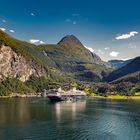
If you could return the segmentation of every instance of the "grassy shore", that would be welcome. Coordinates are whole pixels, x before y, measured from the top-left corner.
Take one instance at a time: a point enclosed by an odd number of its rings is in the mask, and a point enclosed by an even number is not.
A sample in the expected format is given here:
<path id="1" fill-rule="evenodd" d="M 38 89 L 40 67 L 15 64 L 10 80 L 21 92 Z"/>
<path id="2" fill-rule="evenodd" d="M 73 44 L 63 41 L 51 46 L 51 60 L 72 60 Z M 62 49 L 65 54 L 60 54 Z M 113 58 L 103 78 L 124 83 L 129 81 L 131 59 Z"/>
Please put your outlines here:
<path id="1" fill-rule="evenodd" d="M 115 99 L 113 100 L 117 99 L 116 100 L 122 99 L 121 100 L 125 99 L 125 100 L 129 99 L 134 100 L 140 100 L 140 96 L 130 96 L 116 95 L 108 95 L 107 97 L 96 95 L 92 96 L 95 98 L 109 99 Z"/>

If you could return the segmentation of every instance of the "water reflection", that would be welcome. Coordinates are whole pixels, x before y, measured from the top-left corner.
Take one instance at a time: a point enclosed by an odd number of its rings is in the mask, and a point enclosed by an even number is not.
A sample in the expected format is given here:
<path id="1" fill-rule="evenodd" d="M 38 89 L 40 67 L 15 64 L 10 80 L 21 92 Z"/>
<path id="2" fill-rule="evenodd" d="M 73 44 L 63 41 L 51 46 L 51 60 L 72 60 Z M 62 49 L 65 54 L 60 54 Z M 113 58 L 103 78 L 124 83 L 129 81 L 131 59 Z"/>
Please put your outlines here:
<path id="1" fill-rule="evenodd" d="M 26 99 L 22 99 L 20 100 L 19 98 L 18 102 L 16 99 L 5 99 L 7 100 L 2 100 L 0 106 L 0 123 L 6 123 L 19 122 L 21 123 L 26 121 L 30 119 L 30 113 L 28 105 L 28 101 Z"/>
<path id="2" fill-rule="evenodd" d="M 0 123 L 6 124 L 11 123 L 26 123 L 33 120 L 34 121 L 45 121 L 53 119 L 57 122 L 57 121 L 61 121 L 62 118 L 68 114 L 68 117 L 72 119 L 75 119 L 76 115 L 76 113 L 86 109 L 86 101 L 78 102 L 60 102 L 52 104 L 49 104 L 47 99 L 46 98 L 34 99 L 19 98 L 17 99 L 1 99 L 0 104 Z"/>
<path id="3" fill-rule="evenodd" d="M 93 99 L 81 102 L 61 102 L 52 104 L 48 102 L 47 98 L 34 98 L 28 99 L 21 98 L 23 99 L 0 99 L 0 139 L 37 139 L 46 140 L 58 139 L 77 140 L 77 139 L 81 140 L 85 139 L 104 140 L 125 140 L 123 139 L 130 140 L 134 139 L 139 140 L 140 136 L 140 102 L 123 101 L 97 100 Z"/>
<path id="4" fill-rule="evenodd" d="M 55 103 L 55 106 L 56 118 L 58 122 L 62 121 L 60 120 L 64 118 L 63 116 L 67 116 L 73 120 L 75 119 L 76 115 L 76 113 L 83 111 L 86 109 L 86 99 L 85 101 L 77 102 L 61 102 Z"/>

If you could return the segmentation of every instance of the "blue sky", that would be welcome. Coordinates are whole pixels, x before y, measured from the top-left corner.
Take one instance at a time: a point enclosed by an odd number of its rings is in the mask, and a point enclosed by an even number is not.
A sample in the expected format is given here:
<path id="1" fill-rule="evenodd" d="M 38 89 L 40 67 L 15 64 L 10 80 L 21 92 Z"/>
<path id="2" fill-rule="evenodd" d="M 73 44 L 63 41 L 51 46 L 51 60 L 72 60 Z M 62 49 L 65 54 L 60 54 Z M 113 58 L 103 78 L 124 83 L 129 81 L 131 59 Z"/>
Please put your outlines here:
<path id="1" fill-rule="evenodd" d="M 104 60 L 115 59 L 126 59 L 134 57 L 140 55 L 140 34 L 139 36 L 140 28 L 140 7 L 139 9 L 140 1 L 138 0 L 4 0 L 0 0 L 0 28 L 4 28 L 6 32 L 17 38 L 28 41 L 38 41 L 41 43 L 46 42 L 44 43 L 54 44 L 58 42 L 64 36 L 69 34 L 73 34 L 78 37 L 81 41 L 86 47 L 91 48 Z"/>

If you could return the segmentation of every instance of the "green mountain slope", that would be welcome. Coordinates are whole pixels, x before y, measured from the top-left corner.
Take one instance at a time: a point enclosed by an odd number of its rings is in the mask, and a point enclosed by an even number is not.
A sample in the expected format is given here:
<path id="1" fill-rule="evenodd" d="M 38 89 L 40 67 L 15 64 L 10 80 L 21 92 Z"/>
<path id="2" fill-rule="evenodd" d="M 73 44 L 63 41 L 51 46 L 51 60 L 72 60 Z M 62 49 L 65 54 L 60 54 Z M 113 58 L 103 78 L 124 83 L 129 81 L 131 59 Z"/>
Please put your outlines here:
<path id="1" fill-rule="evenodd" d="M 30 44 L 30 43 L 18 40 L 10 36 L 4 32 L 0 31 L 0 40 L 1 44 L 3 43 L 8 46 L 12 48 L 15 52 L 22 54 L 27 60 L 32 62 L 32 64 L 36 65 L 46 70 L 48 74 L 50 73 L 55 71 L 58 74 L 62 73 L 62 74 L 77 80 L 84 81 L 101 81 L 104 75 L 105 75 L 112 70 L 106 66 L 106 63 L 101 60 L 96 54 L 92 53 L 87 49 L 83 46 L 83 45 L 75 36 L 71 35 L 64 37 L 58 44 L 54 45 L 38 45 Z M 52 70 L 51 68 L 54 68 L 52 72 Z"/>
<path id="2" fill-rule="evenodd" d="M 73 77 L 76 79 L 84 81 L 100 81 L 104 75 L 111 71 L 111 69 L 107 67 L 105 62 L 104 62 L 95 54 L 91 52 L 83 46 L 83 45 L 76 37 L 72 35 L 69 35 L 65 37 L 56 45 L 40 45 L 39 47 L 44 53 L 46 57 L 51 63 L 48 64 L 49 66 L 54 67 L 61 70 L 61 71 L 69 73 Z"/>
<path id="3" fill-rule="evenodd" d="M 122 77 L 118 79 L 113 81 L 112 83 L 116 83 L 114 84 L 125 82 L 130 82 L 136 84 L 136 83 L 140 83 L 140 71 L 134 73 L 128 74 L 127 75 Z"/>
<path id="4" fill-rule="evenodd" d="M 110 75 L 106 77 L 105 80 L 110 82 L 111 81 L 115 80 L 122 77 L 127 75 L 130 74 L 140 71 L 140 57 L 135 58 L 133 61 L 132 61 L 123 67 L 119 69 L 114 71 L 110 74 L 108 74 Z"/>
<path id="5" fill-rule="evenodd" d="M 10 36 L 6 33 L 0 30 L 0 49 L 3 46 L 11 48 L 16 55 L 18 56 L 20 55 L 24 57 L 22 58 L 25 58 L 27 65 L 29 65 L 37 74 L 36 75 L 40 76 L 42 75 L 47 76 L 51 78 L 52 78 L 57 81 L 61 80 L 63 81 L 67 81 L 67 79 L 72 80 L 72 79 L 68 74 L 61 72 L 57 69 L 49 67 L 48 64 L 51 63 L 52 65 L 53 61 L 52 63 L 49 58 L 45 56 L 44 55 L 43 51 L 37 45 L 31 44 L 27 42 L 18 40 Z M 18 60 L 19 58 L 16 60 L 16 58 L 12 58 L 13 56 L 10 57 L 14 60 L 10 60 L 9 64 L 10 63 L 11 63 L 10 65 L 11 69 L 14 69 L 14 66 L 18 65 L 16 64 L 17 62 L 15 61 L 19 61 L 19 63 L 22 63 L 23 60 Z M 3 72 L 1 68 L 0 74 L 1 75 L 3 75 L 4 71 Z M 2 67 L 3 63 L 2 65 L 3 62 L 0 62 L 0 68 Z M 2 50 L 0 55 L 4 55 L 3 54 Z M 21 73 L 17 73 L 17 76 L 18 75 L 22 74 Z M 11 76 L 15 75 L 13 72 Z M 7 67 L 7 64 L 5 64 L 5 67 Z M 18 68 L 17 72 L 20 70 Z M 12 52 L 8 52 L 6 53 L 10 53 Z M 10 54 L 8 55 L 12 55 L 14 54 Z M 39 75 L 38 73 L 39 71 L 40 73 Z M 19 78 L 17 77 L 13 76 L 16 78 Z M 23 67 L 19 68 L 22 69 L 22 68 Z M 9 73 L 8 71 L 7 73 Z M 14 64 L 16 65 L 13 65 Z M 25 72 L 26 74 L 26 71 Z"/>

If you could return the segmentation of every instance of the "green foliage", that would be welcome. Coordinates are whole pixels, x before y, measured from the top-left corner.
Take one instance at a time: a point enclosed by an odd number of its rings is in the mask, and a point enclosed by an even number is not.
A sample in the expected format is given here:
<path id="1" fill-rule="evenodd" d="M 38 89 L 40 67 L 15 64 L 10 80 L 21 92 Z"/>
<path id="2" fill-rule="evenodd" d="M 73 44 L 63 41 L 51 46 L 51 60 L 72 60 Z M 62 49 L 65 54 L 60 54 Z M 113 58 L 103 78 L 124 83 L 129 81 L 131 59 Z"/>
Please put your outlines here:
<path id="1" fill-rule="evenodd" d="M 137 72 L 129 74 L 126 75 L 110 83 L 115 83 L 116 84 L 124 82 L 130 82 L 136 84 L 136 83 L 140 83 L 140 71 Z"/>
<path id="2" fill-rule="evenodd" d="M 49 68 L 49 78 L 56 82 L 63 83 L 70 83 L 74 81 L 74 79 L 72 79 L 71 75 L 68 75 L 68 74 L 58 70 L 54 68 Z"/>
<path id="3" fill-rule="evenodd" d="M 133 94 L 138 93 L 140 93 L 140 85 L 137 85 L 131 89 L 131 93 Z"/>
<path id="4" fill-rule="evenodd" d="M 11 93 L 4 85 L 0 83 L 0 96 L 9 96 Z"/>
<path id="5" fill-rule="evenodd" d="M 46 89 L 59 88 L 60 84 L 59 86 L 59 83 L 55 82 L 48 78 L 46 77 L 41 76 L 43 77 L 39 77 L 31 76 L 29 80 L 25 83 L 28 87 L 32 89 L 36 92 L 43 92 L 44 89 Z"/>
<path id="6" fill-rule="evenodd" d="M 62 88 L 65 87 L 64 80 L 63 82 L 59 82 L 61 81 L 60 79 L 58 80 L 57 81 L 47 77 L 41 76 L 43 77 L 39 77 L 31 76 L 29 80 L 24 83 L 17 79 L 13 78 L 8 78 L 1 82 L 0 85 L 0 96 L 9 96 L 11 94 L 15 94 L 15 93 L 23 95 L 22 94 L 36 93 L 39 92 L 43 92 L 44 89 L 52 89 L 62 87 Z M 68 85 L 70 85 L 69 82 Z"/>
<path id="7" fill-rule="evenodd" d="M 89 96 L 94 94 L 94 91 L 90 88 L 85 88 L 84 91 L 88 96 L 89 94 Z"/>
<path id="8" fill-rule="evenodd" d="M 13 78 L 7 78 L 7 79 L 1 82 L 0 85 L 0 95 L 3 96 L 7 96 L 11 94 L 11 93 L 26 94 L 34 92 L 34 91 L 25 85 L 24 83 L 17 79 Z"/>
<path id="9" fill-rule="evenodd" d="M 72 45 L 68 44 L 64 44 L 62 43 L 58 45 L 40 45 L 39 47 L 41 51 L 46 53 L 44 54 L 48 55 L 44 58 L 47 60 L 46 64 L 51 67 L 54 67 L 60 70 L 60 71 L 68 73 L 72 78 L 77 80 L 80 81 L 91 81 L 89 82 L 96 81 L 100 81 L 103 75 L 104 75 L 110 71 L 110 69 L 105 67 L 106 66 L 102 65 L 102 62 L 98 56 L 94 55 L 87 50 L 84 46 L 80 44 L 81 45 L 74 44 Z M 99 62 L 99 64 L 96 64 L 93 62 L 95 58 L 96 61 L 94 62 Z"/>
<path id="10" fill-rule="evenodd" d="M 115 84 L 111 83 L 91 83 L 85 86 L 87 87 L 84 89 L 88 90 L 86 91 L 88 94 L 88 91 L 92 93 L 94 93 L 102 96 L 115 95 L 127 95 L 125 96 L 133 95 L 137 92 L 140 92 L 140 87 L 139 89 L 140 85 L 138 84 L 134 84 L 130 82 L 124 82 Z"/>

